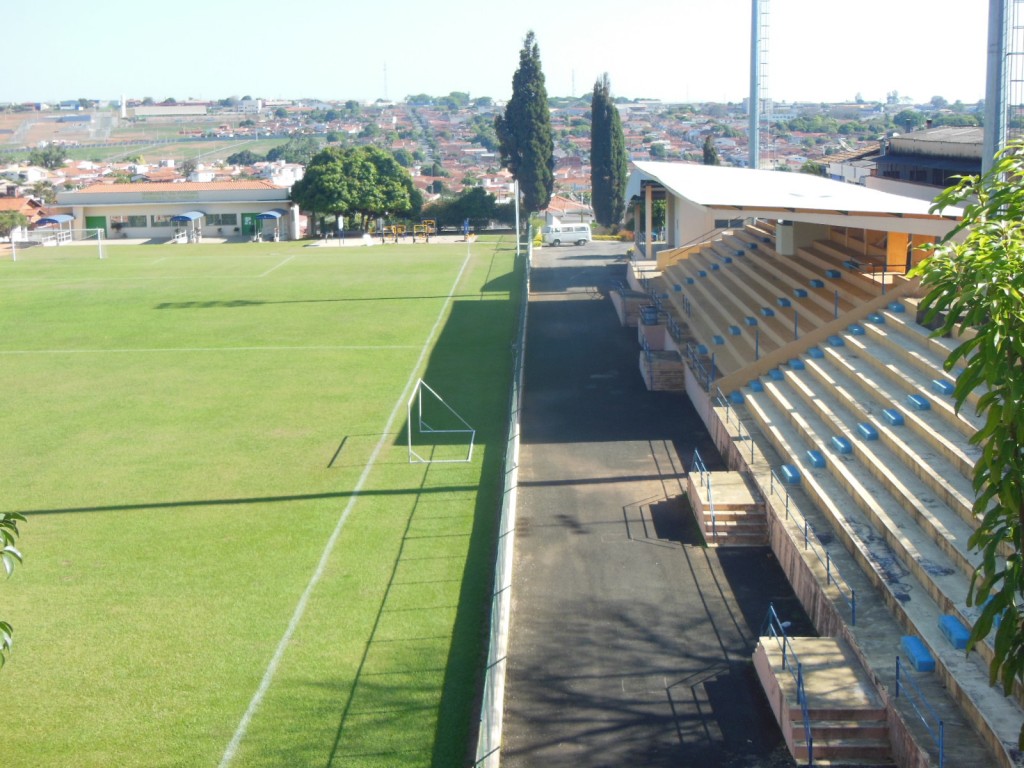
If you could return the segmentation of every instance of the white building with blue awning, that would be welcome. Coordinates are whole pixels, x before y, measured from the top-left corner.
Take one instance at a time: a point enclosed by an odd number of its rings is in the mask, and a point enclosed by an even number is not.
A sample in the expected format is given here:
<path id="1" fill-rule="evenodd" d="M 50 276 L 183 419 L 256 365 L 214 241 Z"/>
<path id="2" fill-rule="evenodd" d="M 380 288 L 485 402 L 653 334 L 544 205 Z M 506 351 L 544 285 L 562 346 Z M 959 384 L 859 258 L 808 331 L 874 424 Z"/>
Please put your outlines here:
<path id="1" fill-rule="evenodd" d="M 57 193 L 57 207 L 73 217 L 73 229 L 100 229 L 106 238 L 169 240 L 178 239 L 185 242 L 197 242 L 203 238 L 295 240 L 301 237 L 298 206 L 291 203 L 288 189 L 260 180 L 231 182 L 146 183 L 134 184 L 96 184 L 81 190 Z"/>

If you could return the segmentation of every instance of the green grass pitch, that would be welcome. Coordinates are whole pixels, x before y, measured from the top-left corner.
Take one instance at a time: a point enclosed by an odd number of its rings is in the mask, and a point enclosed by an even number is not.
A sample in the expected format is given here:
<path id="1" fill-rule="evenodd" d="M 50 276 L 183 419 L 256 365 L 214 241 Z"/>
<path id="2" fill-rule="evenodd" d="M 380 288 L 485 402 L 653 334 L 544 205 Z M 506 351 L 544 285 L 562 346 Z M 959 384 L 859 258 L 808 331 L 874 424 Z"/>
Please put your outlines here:
<path id="1" fill-rule="evenodd" d="M 521 294 L 512 242 L 317 248 L 297 243 L 107 247 L 104 261 L 87 245 L 32 249 L 0 264 L 0 510 L 26 512 L 20 544 L 26 560 L 0 588 L 0 615 L 15 625 L 15 651 L 0 675 L 3 766 L 451 766 L 464 764 L 483 649 L 511 361 L 510 348 Z M 477 431 L 477 447 L 470 463 L 409 464 L 405 432 L 407 387 L 420 375 Z"/>

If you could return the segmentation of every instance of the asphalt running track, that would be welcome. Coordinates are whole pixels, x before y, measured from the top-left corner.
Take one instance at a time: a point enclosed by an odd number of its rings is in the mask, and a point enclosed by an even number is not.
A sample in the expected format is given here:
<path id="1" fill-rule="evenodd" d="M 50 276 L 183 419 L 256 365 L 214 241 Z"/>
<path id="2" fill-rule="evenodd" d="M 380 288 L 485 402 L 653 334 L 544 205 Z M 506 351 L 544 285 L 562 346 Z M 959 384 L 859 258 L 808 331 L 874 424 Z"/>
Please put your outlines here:
<path id="1" fill-rule="evenodd" d="M 685 395 L 646 391 L 638 371 L 639 351 L 635 329 L 620 327 L 607 292 L 625 277 L 624 244 L 594 243 L 585 246 L 536 249 L 530 300 L 511 631 L 501 762 L 506 768 L 637 766 L 691 766 L 698 768 L 793 765 L 752 668 L 751 655 L 770 600 L 797 635 L 813 633 L 769 548 L 706 549 L 680 495 L 695 447 L 712 469 L 723 468 L 714 446 Z"/>

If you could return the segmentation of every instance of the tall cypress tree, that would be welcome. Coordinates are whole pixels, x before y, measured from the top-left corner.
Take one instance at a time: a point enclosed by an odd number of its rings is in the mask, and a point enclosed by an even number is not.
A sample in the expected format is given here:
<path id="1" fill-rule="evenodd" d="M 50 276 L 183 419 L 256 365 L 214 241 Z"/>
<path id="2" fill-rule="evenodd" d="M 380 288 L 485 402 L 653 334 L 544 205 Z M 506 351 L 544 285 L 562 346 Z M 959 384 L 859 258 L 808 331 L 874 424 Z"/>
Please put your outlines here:
<path id="1" fill-rule="evenodd" d="M 708 134 L 705 138 L 703 146 L 703 164 L 708 165 L 719 165 L 720 161 L 718 153 L 714 143 L 712 135 Z"/>
<path id="2" fill-rule="evenodd" d="M 533 213 L 548 207 L 554 186 L 554 150 L 544 75 L 541 68 L 539 49 L 532 30 L 525 37 L 518 68 L 513 76 L 513 93 L 503 115 L 498 115 L 495 120 L 495 128 L 498 139 L 502 166 L 509 169 L 518 182 L 526 210 Z"/>
<path id="3" fill-rule="evenodd" d="M 592 201 L 596 219 L 601 225 L 610 227 L 620 222 L 624 211 L 628 169 L 624 138 L 619 113 L 611 98 L 609 77 L 606 73 L 595 82 L 592 100 L 591 149 L 591 167 Z"/>

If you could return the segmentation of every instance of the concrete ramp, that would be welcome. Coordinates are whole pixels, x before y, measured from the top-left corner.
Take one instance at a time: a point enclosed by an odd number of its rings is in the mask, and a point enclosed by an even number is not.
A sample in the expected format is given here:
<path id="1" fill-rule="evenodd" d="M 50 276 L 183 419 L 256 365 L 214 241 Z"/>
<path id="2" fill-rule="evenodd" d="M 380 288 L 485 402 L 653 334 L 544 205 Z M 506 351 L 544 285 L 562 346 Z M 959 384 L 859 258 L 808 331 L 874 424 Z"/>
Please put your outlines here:
<path id="1" fill-rule="evenodd" d="M 848 648 L 836 638 L 786 637 L 785 667 L 783 662 L 782 637 L 769 636 L 760 638 L 754 654 L 754 665 L 792 756 L 802 764 L 807 764 L 809 747 L 795 679 L 797 661 L 800 665 L 807 699 L 814 765 L 842 765 L 893 766 L 885 708 L 862 668 Z"/>

